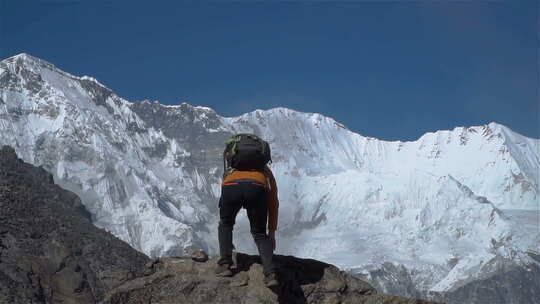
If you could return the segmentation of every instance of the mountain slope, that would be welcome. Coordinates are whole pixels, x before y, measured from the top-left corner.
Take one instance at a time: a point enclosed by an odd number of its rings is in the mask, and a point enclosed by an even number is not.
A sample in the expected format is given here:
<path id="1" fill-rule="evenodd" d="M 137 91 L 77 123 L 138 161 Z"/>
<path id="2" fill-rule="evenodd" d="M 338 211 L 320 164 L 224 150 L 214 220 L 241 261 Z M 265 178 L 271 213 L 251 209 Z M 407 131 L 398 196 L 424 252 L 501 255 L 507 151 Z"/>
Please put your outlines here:
<path id="1" fill-rule="evenodd" d="M 504 272 L 503 264 L 525 268 L 538 263 L 526 252 L 540 253 L 539 217 L 540 141 L 522 136 L 495 122 L 488 125 L 428 133 L 413 142 L 386 142 L 354 133 L 332 119 L 318 114 L 302 113 L 283 108 L 248 113 L 239 117 L 224 118 L 208 108 L 188 105 L 167 106 L 147 101 L 132 103 L 122 99 L 93 78 L 70 75 L 39 59 L 22 54 L 0 62 L 0 143 L 13 146 L 25 161 L 42 166 L 54 175 L 58 183 L 78 194 L 89 211 L 95 224 L 106 229 L 138 249 L 152 256 L 181 254 L 185 248 L 195 245 L 216 253 L 217 201 L 222 170 L 221 155 L 225 139 L 237 132 L 251 132 L 261 135 L 271 143 L 274 161 L 272 165 L 280 190 L 279 252 L 321 259 L 348 269 L 388 292 L 414 296 L 448 292 L 485 277 Z M 235 234 L 235 244 L 241 249 L 254 251 L 245 216 L 241 215 Z M 391 276 L 402 276 L 406 279 L 393 284 Z"/>
<path id="2" fill-rule="evenodd" d="M 50 174 L 43 170 L 22 162 L 10 147 L 0 148 L 0 216 L 0 303 L 95 303 L 103 298 L 105 292 L 140 274 L 148 258 L 118 239 L 93 225 L 90 221 L 90 216 L 76 195 L 55 185 Z"/>

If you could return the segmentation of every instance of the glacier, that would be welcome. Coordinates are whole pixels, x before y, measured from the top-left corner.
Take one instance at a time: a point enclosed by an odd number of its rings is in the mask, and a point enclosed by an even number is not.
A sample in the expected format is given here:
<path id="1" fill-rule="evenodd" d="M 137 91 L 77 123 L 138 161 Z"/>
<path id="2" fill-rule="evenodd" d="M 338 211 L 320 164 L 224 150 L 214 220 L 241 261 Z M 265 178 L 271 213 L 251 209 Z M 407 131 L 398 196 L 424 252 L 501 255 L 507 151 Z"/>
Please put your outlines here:
<path id="1" fill-rule="evenodd" d="M 426 133 L 416 141 L 383 141 L 353 132 L 335 120 L 317 113 L 304 113 L 285 108 L 258 110 L 236 117 L 223 117 L 210 108 L 187 104 L 163 105 L 156 101 L 128 102 L 92 77 L 71 75 L 40 59 L 25 53 L 0 61 L 0 145 L 11 145 L 24 161 L 40 166 L 52 173 L 57 183 L 79 195 L 90 212 L 95 225 L 107 230 L 137 249 L 153 257 L 182 254 L 189 247 L 200 247 L 214 254 L 217 250 L 217 207 L 222 171 L 222 153 L 225 140 L 236 132 L 256 133 L 271 143 L 273 161 L 271 167 L 278 183 L 280 203 L 278 231 L 278 253 L 318 259 L 334 264 L 370 281 L 381 291 L 409 296 L 434 298 L 462 290 L 468 284 L 493 277 L 510 268 L 536 272 L 540 264 L 540 139 L 527 138 L 498 123 Z M 235 230 L 235 246 L 242 251 L 256 253 L 245 214 L 241 211 Z"/>

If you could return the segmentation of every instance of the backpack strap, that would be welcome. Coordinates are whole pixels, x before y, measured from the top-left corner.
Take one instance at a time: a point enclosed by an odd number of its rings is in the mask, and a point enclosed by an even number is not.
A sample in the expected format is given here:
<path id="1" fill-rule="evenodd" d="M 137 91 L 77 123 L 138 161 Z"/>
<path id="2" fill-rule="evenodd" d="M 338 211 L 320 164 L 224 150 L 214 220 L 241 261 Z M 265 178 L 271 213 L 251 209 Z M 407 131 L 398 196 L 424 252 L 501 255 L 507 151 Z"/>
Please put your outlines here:
<path id="1" fill-rule="evenodd" d="M 234 155 L 236 148 L 236 144 L 241 138 L 241 134 L 232 137 L 227 140 L 226 143 L 225 149 L 223 153 L 223 167 L 224 169 L 223 174 L 223 178 L 224 178 L 234 171 L 234 167 L 233 169 L 228 162 L 228 158 L 232 158 Z"/>

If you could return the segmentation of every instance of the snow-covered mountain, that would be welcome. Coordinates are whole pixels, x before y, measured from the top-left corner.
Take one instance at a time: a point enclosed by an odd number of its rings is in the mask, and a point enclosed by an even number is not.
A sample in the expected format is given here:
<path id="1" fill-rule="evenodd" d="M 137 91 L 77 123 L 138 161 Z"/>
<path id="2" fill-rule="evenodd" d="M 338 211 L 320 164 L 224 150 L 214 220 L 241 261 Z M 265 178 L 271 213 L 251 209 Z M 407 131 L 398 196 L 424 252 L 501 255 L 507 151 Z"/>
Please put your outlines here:
<path id="1" fill-rule="evenodd" d="M 280 202 L 278 253 L 317 258 L 335 264 L 369 280 L 382 291 L 410 296 L 434 297 L 457 303 L 487 303 L 477 296 L 484 292 L 474 284 L 514 290 L 525 277 L 529 292 L 496 295 L 493 299 L 507 303 L 540 303 L 540 140 L 523 136 L 500 124 L 458 128 L 426 134 L 413 142 L 389 142 L 356 134 L 332 119 L 319 114 L 303 113 L 283 108 L 256 111 L 234 118 L 221 117 L 212 109 L 184 104 L 170 106 L 148 101 L 128 102 L 91 77 L 76 77 L 60 70 L 48 63 L 25 53 L 0 61 L 0 143 L 12 146 L 25 161 L 42 166 L 53 174 L 57 183 L 79 195 L 93 216 L 94 224 L 111 232 L 137 249 L 153 256 L 180 254 L 188 246 L 202 247 L 215 254 L 217 243 L 217 199 L 219 195 L 224 141 L 235 132 L 253 132 L 268 140 L 273 150 L 273 168 L 278 182 Z M 254 251 L 246 217 L 241 215 L 235 233 L 235 244 L 241 249 Z"/>

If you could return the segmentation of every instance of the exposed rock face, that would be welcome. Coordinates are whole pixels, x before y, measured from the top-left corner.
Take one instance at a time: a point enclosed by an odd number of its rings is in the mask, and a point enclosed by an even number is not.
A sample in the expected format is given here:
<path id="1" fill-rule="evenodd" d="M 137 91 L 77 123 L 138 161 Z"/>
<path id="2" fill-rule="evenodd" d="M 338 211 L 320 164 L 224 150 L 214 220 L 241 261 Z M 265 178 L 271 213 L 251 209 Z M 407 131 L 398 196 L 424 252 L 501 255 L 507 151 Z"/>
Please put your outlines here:
<path id="1" fill-rule="evenodd" d="M 367 283 L 351 276 L 331 265 L 315 260 L 301 259 L 290 256 L 275 256 L 275 261 L 279 268 L 280 286 L 274 289 L 266 288 L 263 282 L 262 268 L 258 256 L 238 254 L 238 265 L 237 272 L 232 278 L 224 278 L 216 277 L 213 271 L 216 264 L 215 258 L 203 263 L 195 262 L 188 257 L 176 257 L 160 259 L 147 264 L 144 276 L 128 281 L 111 291 L 104 302 L 108 304 L 119 303 L 123 304 L 148 303 L 333 303 L 398 304 L 412 303 L 423 304 L 434 303 L 420 300 L 408 299 L 396 296 L 378 294 L 376 290 Z"/>
<path id="2" fill-rule="evenodd" d="M 52 176 L 44 170 L 25 163 L 18 159 L 13 149 L 4 146 L 0 151 L 0 303 L 96 303 L 102 299 L 104 292 L 139 274 L 148 258 L 111 234 L 94 226 L 90 220 L 90 215 L 76 195 L 55 185 Z"/>

